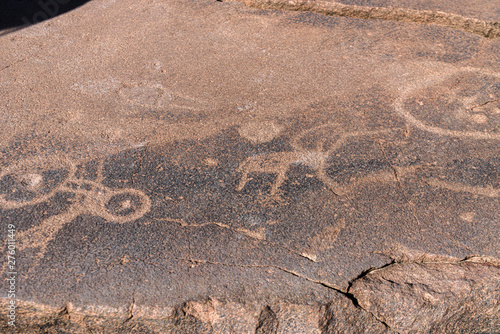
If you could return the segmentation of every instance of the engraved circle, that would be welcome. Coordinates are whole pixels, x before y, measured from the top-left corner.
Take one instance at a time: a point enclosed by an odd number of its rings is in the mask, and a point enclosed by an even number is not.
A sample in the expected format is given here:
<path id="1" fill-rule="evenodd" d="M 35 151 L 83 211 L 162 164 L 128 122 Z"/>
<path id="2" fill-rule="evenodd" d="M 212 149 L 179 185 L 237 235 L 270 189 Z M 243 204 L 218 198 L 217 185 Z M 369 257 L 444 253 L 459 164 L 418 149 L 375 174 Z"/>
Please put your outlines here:
<path id="1" fill-rule="evenodd" d="M 76 166 L 68 160 L 60 158 L 52 157 L 50 158 L 35 158 L 22 161 L 17 164 L 7 167 L 0 172 L 0 207 L 9 209 L 18 208 L 28 205 L 32 205 L 40 203 L 52 197 L 64 184 L 68 180 L 75 174 Z"/>
<path id="2" fill-rule="evenodd" d="M 395 111 L 402 116 L 411 124 L 422 130 L 441 135 L 475 139 L 500 139 L 500 74 L 490 71 L 471 68 L 462 68 L 452 73 L 429 79 L 422 82 L 413 84 L 405 90 L 395 102 Z"/>

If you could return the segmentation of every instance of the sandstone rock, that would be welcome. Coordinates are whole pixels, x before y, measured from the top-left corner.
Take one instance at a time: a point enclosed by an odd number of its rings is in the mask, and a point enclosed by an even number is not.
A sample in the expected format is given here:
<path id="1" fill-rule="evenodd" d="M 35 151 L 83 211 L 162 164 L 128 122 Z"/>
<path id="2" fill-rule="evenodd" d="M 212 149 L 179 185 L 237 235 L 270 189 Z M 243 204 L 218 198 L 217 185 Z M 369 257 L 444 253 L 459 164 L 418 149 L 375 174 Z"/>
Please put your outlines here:
<path id="1" fill-rule="evenodd" d="M 480 259 L 473 258 L 465 261 L 455 262 L 397 263 L 369 273 L 365 276 L 355 281 L 350 291 L 354 296 L 362 308 L 368 311 L 391 328 L 400 333 L 420 332 L 425 333 L 447 333 L 458 332 L 481 333 L 497 332 L 500 327 L 499 311 L 500 269 L 498 260 Z"/>
<path id="2" fill-rule="evenodd" d="M 498 260 L 500 256 L 500 154 L 500 42 L 496 1 L 459 1 L 283 1 L 279 0 L 199 1 L 93 0 L 30 27 L 0 32 L 0 238 L 4 245 L 0 260 L 9 290 L 1 289 L 1 332 L 134 333 L 475 333 L 498 332 Z M 16 300 L 16 329 L 9 325 L 10 302 Z"/>

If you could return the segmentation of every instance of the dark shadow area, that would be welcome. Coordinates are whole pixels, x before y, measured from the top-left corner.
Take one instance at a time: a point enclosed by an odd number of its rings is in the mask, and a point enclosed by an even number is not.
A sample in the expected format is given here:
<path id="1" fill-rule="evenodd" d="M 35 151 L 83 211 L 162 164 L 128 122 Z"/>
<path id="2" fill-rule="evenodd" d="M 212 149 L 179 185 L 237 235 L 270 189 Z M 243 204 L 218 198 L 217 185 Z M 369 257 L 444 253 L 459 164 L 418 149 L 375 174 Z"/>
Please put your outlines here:
<path id="1" fill-rule="evenodd" d="M 8 33 L 49 19 L 65 13 L 74 9 L 88 2 L 90 0 L 0 0 L 0 36 Z"/>

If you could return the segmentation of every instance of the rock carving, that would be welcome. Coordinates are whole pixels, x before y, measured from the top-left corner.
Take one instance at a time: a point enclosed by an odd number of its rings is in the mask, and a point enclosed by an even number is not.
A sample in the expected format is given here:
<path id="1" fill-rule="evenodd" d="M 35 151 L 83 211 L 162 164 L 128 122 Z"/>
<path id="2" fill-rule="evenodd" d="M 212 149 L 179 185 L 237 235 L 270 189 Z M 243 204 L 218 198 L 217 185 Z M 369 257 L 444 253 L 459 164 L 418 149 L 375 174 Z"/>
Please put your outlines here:
<path id="1" fill-rule="evenodd" d="M 45 252 L 48 244 L 65 224 L 73 220 L 81 214 L 87 214 L 99 216 L 109 221 L 120 223 L 131 222 L 141 217 L 150 210 L 151 202 L 148 196 L 139 190 L 127 188 L 123 189 L 112 189 L 102 184 L 103 178 L 102 172 L 103 162 L 99 162 L 97 170 L 97 178 L 93 181 L 84 179 L 76 176 L 77 164 L 71 160 L 57 157 L 37 158 L 23 161 L 16 165 L 4 169 L 0 174 L 0 207 L 7 209 L 16 209 L 41 203 L 49 199 L 59 192 L 71 193 L 75 195 L 71 200 L 71 204 L 68 209 L 59 214 L 48 217 L 36 226 L 18 233 L 18 249 L 39 248 L 39 252 L 31 268 L 35 267 Z"/>
<path id="2" fill-rule="evenodd" d="M 466 67 L 454 72 L 428 79 L 411 85 L 405 90 L 401 94 L 394 103 L 395 111 L 401 116 L 410 124 L 422 130 L 439 135 L 480 140 L 491 139 L 496 140 L 500 140 L 500 133 L 495 130 L 495 124 L 500 120 L 500 107 L 497 102 L 500 98 L 500 74 L 484 70 Z M 446 89 L 446 102 L 448 106 L 454 107 L 453 114 L 448 115 L 436 124 L 430 120 L 418 118 L 415 114 L 415 110 L 409 110 L 404 104 L 411 98 L 424 95 L 421 92 L 426 89 L 433 89 Z M 474 76 L 479 76 L 489 78 L 491 82 L 487 87 L 482 86 L 478 86 L 476 90 L 471 92 L 468 88 L 467 81 L 473 82 Z M 472 76 L 463 80 L 458 80 L 454 87 L 442 87 L 444 82 L 454 76 L 463 74 Z M 459 130 L 451 128 L 449 124 L 444 122 L 454 123 L 452 124 L 461 123 L 464 125 L 473 125 L 474 129 Z M 490 96 L 485 96 L 486 91 L 490 92 Z M 442 103 L 442 99 L 435 102 Z M 477 126 L 482 129 L 476 130 Z M 489 125 L 491 129 L 485 127 Z"/>
<path id="3" fill-rule="evenodd" d="M 275 195 L 283 183 L 286 179 L 286 175 L 291 165 L 304 165 L 312 168 L 315 172 L 315 176 L 321 181 L 333 192 L 338 195 L 342 195 L 348 190 L 328 177 L 325 171 L 327 161 L 331 153 L 341 147 L 351 138 L 364 135 L 365 136 L 375 135 L 388 132 L 391 130 L 345 132 L 336 124 L 329 123 L 305 130 L 292 138 L 290 144 L 294 151 L 274 152 L 247 157 L 239 166 L 238 170 L 241 174 L 236 190 L 241 191 L 250 180 L 249 174 L 254 173 L 262 173 L 277 174 L 276 178 L 271 187 L 270 194 Z M 329 150 L 324 150 L 324 143 L 327 139 L 322 139 L 315 145 L 314 149 L 307 149 L 300 144 L 300 140 L 306 135 L 324 128 L 332 128 L 331 136 L 338 136 L 338 138 Z"/>

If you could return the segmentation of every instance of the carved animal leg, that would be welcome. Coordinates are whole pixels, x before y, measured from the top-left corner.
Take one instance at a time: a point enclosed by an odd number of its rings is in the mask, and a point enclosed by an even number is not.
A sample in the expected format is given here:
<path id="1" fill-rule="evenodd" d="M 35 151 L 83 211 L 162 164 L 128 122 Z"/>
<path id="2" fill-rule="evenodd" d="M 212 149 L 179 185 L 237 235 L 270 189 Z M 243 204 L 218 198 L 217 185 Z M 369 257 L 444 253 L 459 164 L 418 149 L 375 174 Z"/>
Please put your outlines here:
<path id="1" fill-rule="evenodd" d="M 250 171 L 244 170 L 246 171 L 242 171 L 242 175 L 241 176 L 238 184 L 236 188 L 236 191 L 241 191 L 245 186 L 250 179 L 248 176 L 249 172 Z"/>
<path id="2" fill-rule="evenodd" d="M 336 182 L 331 179 L 331 178 L 327 176 L 324 170 L 324 166 L 322 166 L 316 170 L 316 175 L 318 179 L 324 183 L 327 187 L 329 189 L 335 194 L 339 196 L 341 196 L 345 194 L 345 189 Z"/>
<path id="3" fill-rule="evenodd" d="M 277 175 L 276 179 L 273 183 L 270 192 L 271 195 L 275 195 L 285 180 L 286 178 L 286 171 L 281 171 L 277 173 Z"/>

